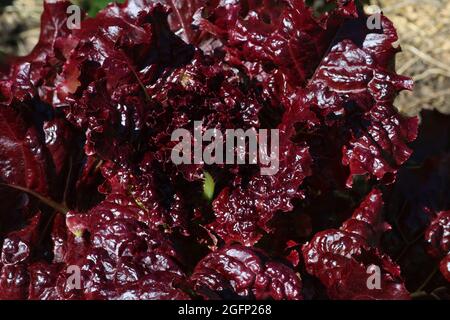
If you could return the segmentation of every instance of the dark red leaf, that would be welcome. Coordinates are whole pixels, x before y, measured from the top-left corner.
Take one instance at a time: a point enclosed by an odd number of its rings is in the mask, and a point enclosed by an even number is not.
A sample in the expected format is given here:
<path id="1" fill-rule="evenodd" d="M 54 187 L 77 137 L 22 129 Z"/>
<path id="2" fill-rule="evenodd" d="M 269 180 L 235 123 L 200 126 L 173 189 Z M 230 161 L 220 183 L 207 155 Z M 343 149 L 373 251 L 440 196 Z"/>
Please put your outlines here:
<path id="1" fill-rule="evenodd" d="M 47 171 L 48 167 L 46 160 L 46 156 L 41 141 L 35 128 L 26 124 L 19 114 L 10 108 L 2 107 L 0 110 L 0 174 L 1 182 L 27 188 L 43 194 L 47 193 L 49 188 L 48 185 Z"/>
<path id="2" fill-rule="evenodd" d="M 316 234 L 311 241 L 304 245 L 302 250 L 306 269 L 309 273 L 319 278 L 326 288 L 330 298 L 335 299 L 409 299 L 409 294 L 404 285 L 400 273 L 400 269 L 388 256 L 383 254 L 376 248 L 377 240 L 388 227 L 382 223 L 381 212 L 383 202 L 381 192 L 375 189 L 370 193 L 356 210 L 351 218 L 345 222 L 339 230 L 333 229 L 322 231 Z M 379 286 L 375 283 L 378 276 Z M 371 276 L 376 277 L 371 280 Z"/>
<path id="3" fill-rule="evenodd" d="M 237 298 L 272 299 L 279 300 L 283 299 L 294 300 L 298 300 L 302 299 L 301 289 L 302 290 L 300 277 L 291 269 L 285 265 L 279 262 L 271 261 L 260 251 L 236 245 L 232 245 L 211 253 L 198 263 L 191 278 L 194 288 L 198 293 L 206 298 Z"/>

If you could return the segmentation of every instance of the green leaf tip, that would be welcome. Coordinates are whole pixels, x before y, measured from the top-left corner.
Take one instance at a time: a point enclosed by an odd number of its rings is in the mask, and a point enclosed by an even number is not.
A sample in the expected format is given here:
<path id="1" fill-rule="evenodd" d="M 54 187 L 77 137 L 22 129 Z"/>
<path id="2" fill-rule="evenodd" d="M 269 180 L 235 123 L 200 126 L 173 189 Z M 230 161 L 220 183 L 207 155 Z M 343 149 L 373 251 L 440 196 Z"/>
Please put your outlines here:
<path id="1" fill-rule="evenodd" d="M 215 184 L 214 178 L 206 171 L 204 171 L 203 193 L 203 195 L 208 201 L 212 201 L 214 196 Z"/>

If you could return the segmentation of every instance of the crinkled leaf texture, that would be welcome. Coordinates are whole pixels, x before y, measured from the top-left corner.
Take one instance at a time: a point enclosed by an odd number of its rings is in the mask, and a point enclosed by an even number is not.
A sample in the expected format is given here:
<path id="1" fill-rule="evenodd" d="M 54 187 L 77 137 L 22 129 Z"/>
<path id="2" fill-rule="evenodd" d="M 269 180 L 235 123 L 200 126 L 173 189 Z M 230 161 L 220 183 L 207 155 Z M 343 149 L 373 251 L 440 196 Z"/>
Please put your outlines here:
<path id="1" fill-rule="evenodd" d="M 177 262 L 177 255 L 169 239 L 161 233 L 148 227 L 139 221 L 139 209 L 136 204 L 121 196 L 110 195 L 108 198 L 86 213 L 69 212 L 66 219 L 58 215 L 54 221 L 52 233 L 53 253 L 53 263 L 37 262 L 31 263 L 32 250 L 38 239 L 37 229 L 40 215 L 35 216 L 26 228 L 8 235 L 3 244 L 1 256 L 0 297 L 4 299 L 124 299 L 187 299 L 188 295 L 176 287 L 184 279 L 184 275 Z M 75 265 L 81 275 L 80 287 L 76 287 L 76 283 L 69 278 L 77 269 L 71 269 Z"/>
<path id="2" fill-rule="evenodd" d="M 64 48 L 61 44 L 61 40 L 69 36 L 71 32 L 68 28 L 67 21 L 68 17 L 67 13 L 67 9 L 70 4 L 68 1 L 58 1 L 54 2 L 44 1 L 44 12 L 41 18 L 41 31 L 38 43 L 31 53 L 27 56 L 14 59 L 10 65 L 9 74 L 5 76 L 0 75 L 0 103 L 10 103 L 14 101 L 24 101 L 30 98 L 38 96 L 44 101 L 50 102 L 53 94 L 54 85 L 57 69 L 60 65 L 60 58 L 59 56 Z"/>
<path id="3" fill-rule="evenodd" d="M 310 172 L 311 159 L 306 147 L 299 147 L 288 143 L 280 147 L 280 169 L 275 175 L 262 176 L 258 175 L 252 178 L 245 187 L 240 186 L 232 190 L 224 189 L 215 200 L 213 204 L 216 220 L 210 227 L 227 242 L 238 241 L 247 245 L 251 245 L 257 242 L 262 235 L 261 230 L 269 231 L 267 224 L 277 211 L 291 211 L 293 207 L 291 200 L 302 196 L 298 189 L 304 179 Z"/>
<path id="4" fill-rule="evenodd" d="M 26 187 L 44 194 L 48 192 L 48 174 L 46 156 L 42 143 L 35 128 L 26 124 L 19 114 L 11 108 L 3 106 L 0 110 L 0 181 L 4 183 Z"/>
<path id="5" fill-rule="evenodd" d="M 191 277 L 191 281 L 195 290 L 206 298 L 211 299 L 225 298 L 270 299 L 280 300 L 284 299 L 293 300 L 297 300 L 302 299 L 301 288 L 301 279 L 292 269 L 282 263 L 270 260 L 260 251 L 237 245 L 230 245 L 209 254 L 198 263 Z"/>
<path id="6" fill-rule="evenodd" d="M 277 174 L 267 177 L 256 174 L 242 179 L 235 170 L 213 204 L 215 219 L 208 227 L 228 243 L 235 241 L 252 246 L 271 228 L 267 225 L 278 211 L 292 211 L 294 199 L 303 197 L 300 189 L 304 179 L 312 174 L 312 162 L 307 139 L 292 142 L 297 124 L 308 126 L 307 135 L 321 129 L 325 135 L 329 127 L 340 128 L 340 139 L 330 140 L 343 150 L 343 164 L 349 166 L 351 173 L 346 183 L 350 186 L 355 175 L 363 175 L 387 182 L 394 181 L 396 169 L 411 155 L 406 143 L 415 139 L 417 120 L 402 118 L 391 105 L 398 90 L 411 88 L 411 81 L 388 70 L 387 63 L 396 51 L 391 47 L 397 36 L 389 21 L 383 17 L 383 33 L 372 33 L 363 26 L 357 35 L 342 32 L 352 20 L 357 14 L 352 2 L 337 6 L 335 10 L 318 19 L 302 1 L 282 1 L 278 4 L 249 2 L 245 7 L 241 2 L 203 4 L 199 2 L 170 2 L 170 27 L 176 31 L 183 27 L 185 37 L 191 44 L 199 45 L 197 37 L 201 31 L 203 42 L 208 36 L 221 41 L 212 52 L 204 50 L 207 55 L 197 52 L 169 32 L 165 17 L 168 12 L 161 6 L 148 4 L 144 1 L 131 1 L 121 5 L 110 5 L 95 18 L 84 21 L 80 30 L 74 32 L 67 45 L 72 47 L 58 80 L 56 104 L 65 109 L 68 118 L 86 131 L 87 142 L 85 148 L 88 155 L 96 155 L 138 172 L 153 170 L 131 163 L 129 159 L 142 158 L 146 150 L 156 150 L 153 160 L 147 163 L 153 167 L 161 165 L 173 186 L 179 178 L 171 172 L 179 172 L 189 181 L 200 179 L 201 166 L 182 165 L 174 169 L 169 157 L 173 143 L 168 143 L 170 134 L 175 129 L 182 127 L 192 130 L 192 120 L 202 121 L 204 127 L 220 129 L 259 127 L 263 111 L 275 114 L 285 112 L 277 126 L 272 119 L 263 119 L 280 130 L 280 168 Z M 225 62 L 217 61 L 221 53 L 225 55 Z M 142 203 L 151 209 L 152 203 Z"/>
<path id="7" fill-rule="evenodd" d="M 305 244 L 302 249 L 306 270 L 311 274 L 319 278 L 326 288 L 330 299 L 409 299 L 409 294 L 404 285 L 400 273 L 400 268 L 387 256 L 382 253 L 375 247 L 377 240 L 385 230 L 389 229 L 389 226 L 382 222 L 382 209 L 383 203 L 381 191 L 375 189 L 367 196 L 353 214 L 351 218 L 344 222 L 340 229 L 325 230 L 316 234 L 309 243 Z"/>

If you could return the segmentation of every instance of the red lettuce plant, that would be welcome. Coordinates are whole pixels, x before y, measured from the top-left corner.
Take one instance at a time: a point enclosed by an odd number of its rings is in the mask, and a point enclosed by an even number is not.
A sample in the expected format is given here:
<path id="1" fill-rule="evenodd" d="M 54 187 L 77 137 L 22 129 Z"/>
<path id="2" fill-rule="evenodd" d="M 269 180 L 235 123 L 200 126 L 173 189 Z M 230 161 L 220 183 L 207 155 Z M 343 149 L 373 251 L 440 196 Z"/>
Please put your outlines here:
<path id="1" fill-rule="evenodd" d="M 396 180 L 396 173 L 413 152 L 408 146 L 417 136 L 418 119 L 401 116 L 392 104 L 398 91 L 412 88 L 412 80 L 396 74 L 392 66 L 397 38 L 392 22 L 381 15 L 381 29 L 368 30 L 365 16 L 356 1 L 334 1 L 333 10 L 319 15 L 302 0 L 171 1 L 129 0 L 122 4 L 111 3 L 94 18 L 83 18 L 79 29 L 67 28 L 67 1 L 45 2 L 39 43 L 29 56 L 11 59 L 5 72 L 0 74 L 0 172 L 2 207 L 0 218 L 0 237 L 3 242 L 0 265 L 0 299 L 188 299 L 193 298 L 300 299 L 325 298 L 338 299 L 406 299 L 410 297 L 397 264 L 383 252 L 381 238 L 390 228 L 384 221 L 382 193 Z M 192 131 L 194 121 L 201 121 L 205 129 L 280 129 L 279 171 L 270 177 L 261 175 L 258 165 L 174 165 L 170 156 L 175 145 L 170 134 L 181 127 Z M 428 241 L 435 249 L 441 232 L 448 229 L 448 220 L 440 214 L 427 233 Z M 367 268 L 373 264 L 381 270 L 381 290 L 367 288 Z M 213 177 L 215 193 L 212 203 L 202 196 L 205 171 Z M 79 267 L 81 287 L 72 286 L 68 269 Z M 448 259 L 442 259 L 441 267 L 448 280 Z"/>

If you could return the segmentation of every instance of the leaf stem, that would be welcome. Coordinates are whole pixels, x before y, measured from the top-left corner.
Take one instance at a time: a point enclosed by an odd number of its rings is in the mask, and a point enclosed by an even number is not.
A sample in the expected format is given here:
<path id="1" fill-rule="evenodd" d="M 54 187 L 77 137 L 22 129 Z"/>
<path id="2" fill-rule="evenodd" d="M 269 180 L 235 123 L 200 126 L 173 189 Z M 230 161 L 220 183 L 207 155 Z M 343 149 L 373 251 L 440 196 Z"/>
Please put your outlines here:
<path id="1" fill-rule="evenodd" d="M 71 156 L 69 159 L 69 169 L 67 174 L 63 196 L 63 205 L 66 206 L 67 204 L 67 198 L 69 190 L 71 177 L 72 175 L 73 163 L 73 159 Z"/>
<path id="2" fill-rule="evenodd" d="M 33 196 L 39 200 L 43 203 L 61 213 L 66 214 L 69 210 L 66 206 L 56 202 L 50 199 L 45 197 L 38 193 L 30 189 L 23 187 L 15 185 L 0 183 L 0 185 L 6 186 L 15 189 L 29 194 Z"/>
<path id="3" fill-rule="evenodd" d="M 150 101 L 151 99 L 144 84 L 140 78 L 138 74 L 132 65 L 129 61 L 128 58 L 125 53 L 121 51 L 122 57 L 123 55 L 124 60 L 128 67 L 131 72 L 137 81 L 143 92 L 145 96 L 146 101 Z"/>

